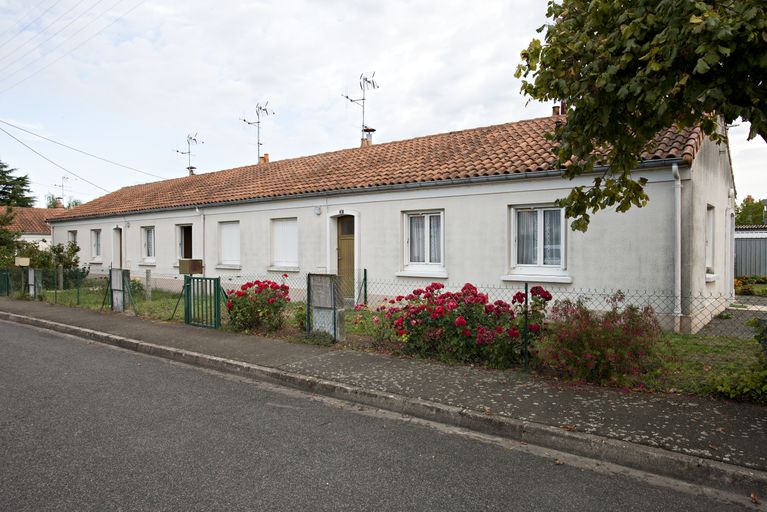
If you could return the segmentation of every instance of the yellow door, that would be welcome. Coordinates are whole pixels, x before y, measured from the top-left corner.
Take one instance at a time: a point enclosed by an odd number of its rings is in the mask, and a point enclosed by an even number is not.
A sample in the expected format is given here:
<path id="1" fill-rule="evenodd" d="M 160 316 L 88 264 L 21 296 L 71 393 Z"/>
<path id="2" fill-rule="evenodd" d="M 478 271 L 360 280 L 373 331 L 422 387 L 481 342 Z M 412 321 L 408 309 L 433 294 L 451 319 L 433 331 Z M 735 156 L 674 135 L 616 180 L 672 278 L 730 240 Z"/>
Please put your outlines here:
<path id="1" fill-rule="evenodd" d="M 338 274 L 340 281 L 340 289 L 344 298 L 354 298 L 354 216 L 339 216 L 337 229 L 338 235 Z"/>

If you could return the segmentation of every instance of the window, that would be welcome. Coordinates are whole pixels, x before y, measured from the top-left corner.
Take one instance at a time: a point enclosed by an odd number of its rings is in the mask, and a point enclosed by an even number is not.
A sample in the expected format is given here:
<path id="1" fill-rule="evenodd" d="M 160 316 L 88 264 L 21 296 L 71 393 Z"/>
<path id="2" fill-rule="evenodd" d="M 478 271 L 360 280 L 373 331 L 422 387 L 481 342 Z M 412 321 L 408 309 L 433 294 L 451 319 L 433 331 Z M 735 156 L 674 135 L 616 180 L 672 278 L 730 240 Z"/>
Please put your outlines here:
<path id="1" fill-rule="evenodd" d="M 715 208 L 708 204 L 706 213 L 705 250 L 705 264 L 707 273 L 713 273 L 714 269 L 714 236 L 715 214 Z"/>
<path id="2" fill-rule="evenodd" d="M 219 222 L 219 229 L 220 263 L 223 265 L 240 265 L 240 231 L 239 222 Z"/>
<path id="3" fill-rule="evenodd" d="M 144 259 L 151 260 L 155 258 L 155 228 L 152 226 L 141 227 L 142 239 L 142 256 Z"/>
<path id="4" fill-rule="evenodd" d="M 72 230 L 67 232 L 67 240 L 68 242 L 77 243 L 77 232 L 76 230 Z"/>
<path id="5" fill-rule="evenodd" d="M 285 219 L 272 219 L 272 266 L 277 267 L 289 267 L 294 268 L 299 266 L 298 259 L 298 239 L 297 218 L 287 218 Z"/>
<path id="6" fill-rule="evenodd" d="M 192 259 L 192 242 L 193 238 L 192 227 L 191 225 L 179 225 L 177 228 L 178 254 L 178 258 L 183 259 Z"/>
<path id="7" fill-rule="evenodd" d="M 564 230 L 563 210 L 558 208 L 514 208 L 512 212 L 512 219 L 514 238 L 512 261 L 517 266 L 530 266 L 560 268 L 564 267 L 564 253 L 563 248 Z"/>
<path id="8" fill-rule="evenodd" d="M 444 266 L 443 253 L 444 247 L 443 238 L 443 212 L 416 212 L 406 214 L 405 241 L 406 265 L 411 268 L 416 267 L 427 267 L 431 268 Z"/>
<path id="9" fill-rule="evenodd" d="M 101 259 L 101 229 L 95 229 L 91 231 L 91 255 L 92 259 Z"/>

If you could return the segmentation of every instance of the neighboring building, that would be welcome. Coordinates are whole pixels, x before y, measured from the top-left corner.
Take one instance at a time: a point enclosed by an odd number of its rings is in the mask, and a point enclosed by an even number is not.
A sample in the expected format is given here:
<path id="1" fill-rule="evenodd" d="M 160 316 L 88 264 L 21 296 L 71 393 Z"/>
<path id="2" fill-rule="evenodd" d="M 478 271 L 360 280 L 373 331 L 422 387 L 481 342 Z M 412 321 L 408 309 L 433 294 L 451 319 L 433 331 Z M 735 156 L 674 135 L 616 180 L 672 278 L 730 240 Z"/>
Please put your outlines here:
<path id="1" fill-rule="evenodd" d="M 63 210 L 57 209 L 22 207 L 13 207 L 14 218 L 11 224 L 7 229 L 19 232 L 21 241 L 36 242 L 45 248 L 51 240 L 51 228 L 45 219 L 58 215 Z"/>
<path id="2" fill-rule="evenodd" d="M 763 276 L 767 275 L 767 225 L 740 225 L 735 227 L 735 276 L 742 276 L 744 275 L 749 276 L 756 275 Z"/>
<path id="3" fill-rule="evenodd" d="M 206 275 L 264 275 L 268 273 L 334 273 L 358 282 L 364 268 L 370 279 L 400 283 L 403 288 L 427 279 L 515 288 L 525 281 L 570 288 L 641 290 L 674 297 L 669 313 L 684 323 L 711 312 L 699 312 L 681 298 L 703 294 L 732 295 L 733 271 L 734 186 L 728 147 L 704 137 L 699 129 L 665 130 L 643 157 L 634 176 L 646 178 L 650 205 L 623 213 L 606 211 L 593 215 L 588 233 L 573 232 L 555 200 L 566 195 L 572 186 L 592 184 L 593 175 L 565 181 L 553 166 L 552 144 L 543 136 L 566 118 L 554 116 L 319 154 L 122 188 L 53 218 L 55 243 L 77 237 L 82 249 L 79 257 L 93 269 L 113 265 L 141 273 L 148 268 L 163 275 L 177 272 L 178 258 L 202 258 Z"/>

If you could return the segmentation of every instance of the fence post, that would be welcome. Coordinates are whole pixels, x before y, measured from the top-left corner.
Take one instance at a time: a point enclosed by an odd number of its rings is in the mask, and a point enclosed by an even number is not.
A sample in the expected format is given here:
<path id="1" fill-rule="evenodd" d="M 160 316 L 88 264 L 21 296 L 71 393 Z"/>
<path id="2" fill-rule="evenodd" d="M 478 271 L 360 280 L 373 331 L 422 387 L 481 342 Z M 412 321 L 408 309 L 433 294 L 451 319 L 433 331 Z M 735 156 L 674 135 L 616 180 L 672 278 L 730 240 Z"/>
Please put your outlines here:
<path id="1" fill-rule="evenodd" d="M 57 286 L 59 291 L 64 289 L 64 273 L 63 264 L 59 264 L 57 268 L 57 273 L 58 281 Z"/>
<path id="2" fill-rule="evenodd" d="M 184 323 L 189 324 L 191 320 L 192 307 L 191 300 L 192 294 L 189 288 L 191 285 L 191 280 L 189 275 L 184 275 L 184 287 L 182 293 L 184 300 Z"/>
<path id="3" fill-rule="evenodd" d="M 151 269 L 146 269 L 145 276 L 145 298 L 147 302 L 151 302 L 152 298 L 152 290 L 151 273 Z"/>
<path id="4" fill-rule="evenodd" d="M 214 321 L 214 328 L 219 329 L 221 324 L 221 314 L 220 310 L 221 300 L 221 292 L 220 277 L 216 277 L 214 283 L 215 292 L 214 295 L 215 304 Z"/>
<path id="5" fill-rule="evenodd" d="M 81 277 L 81 271 L 80 269 L 76 269 L 75 273 L 76 279 L 76 303 L 79 307 L 80 303 L 81 283 L 82 282 Z"/>
<path id="6" fill-rule="evenodd" d="M 336 279 L 332 280 L 331 291 L 331 300 L 333 307 L 332 306 L 333 324 L 333 342 L 337 341 L 337 315 L 336 292 L 336 288 L 339 283 L 336 275 Z"/>
<path id="7" fill-rule="evenodd" d="M 366 306 L 368 303 L 367 282 L 367 268 L 363 269 L 363 302 Z"/>
<path id="8" fill-rule="evenodd" d="M 528 284 L 529 283 L 525 282 L 525 289 L 524 312 L 524 321 L 523 344 L 523 348 L 524 368 L 528 370 L 529 364 L 528 335 L 529 314 L 528 301 Z"/>
<path id="9" fill-rule="evenodd" d="M 311 279 L 311 273 L 307 273 L 306 299 L 306 335 L 309 336 L 311 332 Z"/>

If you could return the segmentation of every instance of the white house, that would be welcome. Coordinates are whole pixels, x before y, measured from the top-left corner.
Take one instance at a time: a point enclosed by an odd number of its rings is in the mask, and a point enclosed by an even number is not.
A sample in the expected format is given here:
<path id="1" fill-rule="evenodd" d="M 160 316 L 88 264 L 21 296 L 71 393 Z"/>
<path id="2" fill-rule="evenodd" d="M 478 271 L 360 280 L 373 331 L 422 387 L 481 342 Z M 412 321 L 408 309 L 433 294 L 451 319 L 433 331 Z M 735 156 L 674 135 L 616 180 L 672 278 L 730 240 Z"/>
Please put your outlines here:
<path id="1" fill-rule="evenodd" d="M 556 287 L 645 290 L 674 296 L 673 312 L 683 325 L 697 314 L 682 299 L 704 294 L 731 295 L 733 278 L 734 183 L 727 144 L 715 144 L 697 129 L 666 129 L 644 155 L 634 175 L 648 179 L 649 206 L 620 213 L 609 211 L 594 215 L 587 233 L 573 232 L 555 200 L 566 195 L 572 186 L 591 183 L 593 176 L 563 181 L 544 134 L 565 118 L 554 116 L 354 148 L 122 188 L 51 219 L 54 243 L 76 238 L 82 247 L 81 259 L 93 268 L 113 266 L 130 269 L 135 275 L 150 267 L 157 276 L 177 273 L 178 258 L 202 258 L 206 275 L 264 275 L 268 273 L 333 273 L 357 281 L 365 268 L 369 279 L 401 283 L 403 289 L 423 279 L 515 288 L 525 281 Z"/>

